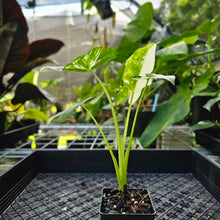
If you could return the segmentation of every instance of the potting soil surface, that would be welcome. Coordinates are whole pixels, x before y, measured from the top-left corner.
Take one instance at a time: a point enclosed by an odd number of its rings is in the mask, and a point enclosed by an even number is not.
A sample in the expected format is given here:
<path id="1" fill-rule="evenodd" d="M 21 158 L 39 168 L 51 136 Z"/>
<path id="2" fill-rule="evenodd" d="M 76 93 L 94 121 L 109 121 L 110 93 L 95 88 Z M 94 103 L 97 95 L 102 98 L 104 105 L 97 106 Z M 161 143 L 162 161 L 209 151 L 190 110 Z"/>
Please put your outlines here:
<path id="1" fill-rule="evenodd" d="M 115 174 L 109 173 L 40 173 L 13 202 L 3 214 L 0 218 L 2 220 L 11 219 L 15 220 L 24 219 L 40 219 L 44 220 L 48 219 L 59 220 L 69 219 L 80 220 L 98 220 L 102 189 L 104 187 L 117 187 L 117 182 Z M 199 181 L 194 178 L 192 174 L 146 173 L 128 174 L 128 182 L 131 187 L 146 188 L 150 191 L 153 202 L 157 212 L 156 219 L 165 220 L 169 219 L 176 220 L 196 219 L 203 220 L 215 220 L 220 219 L 220 205 L 217 201 L 202 185 Z"/>

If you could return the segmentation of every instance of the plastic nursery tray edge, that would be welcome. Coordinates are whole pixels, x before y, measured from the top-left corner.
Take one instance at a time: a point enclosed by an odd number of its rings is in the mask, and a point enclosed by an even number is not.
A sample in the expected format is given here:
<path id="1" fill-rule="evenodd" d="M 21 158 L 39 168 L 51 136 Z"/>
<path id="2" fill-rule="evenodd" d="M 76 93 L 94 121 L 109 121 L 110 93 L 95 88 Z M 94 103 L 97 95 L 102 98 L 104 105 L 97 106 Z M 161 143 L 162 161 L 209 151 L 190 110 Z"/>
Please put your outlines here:
<path id="1" fill-rule="evenodd" d="M 72 150 L 37 150 L 19 162 L 12 168 L 0 176 L 0 188 L 2 189 L 0 193 L 0 214 L 4 212 L 4 211 L 10 204 L 25 188 L 39 172 L 60 172 L 85 173 L 89 172 L 93 173 L 113 173 L 114 169 L 109 152 L 105 150 L 86 150 L 74 149 Z M 220 168 L 202 155 L 195 151 L 191 150 L 132 150 L 130 156 L 128 171 L 131 173 L 139 172 L 148 173 L 192 173 L 207 189 L 219 202 L 220 200 L 220 190 L 219 186 L 220 174 Z M 114 151 L 115 155 L 118 151 Z"/>

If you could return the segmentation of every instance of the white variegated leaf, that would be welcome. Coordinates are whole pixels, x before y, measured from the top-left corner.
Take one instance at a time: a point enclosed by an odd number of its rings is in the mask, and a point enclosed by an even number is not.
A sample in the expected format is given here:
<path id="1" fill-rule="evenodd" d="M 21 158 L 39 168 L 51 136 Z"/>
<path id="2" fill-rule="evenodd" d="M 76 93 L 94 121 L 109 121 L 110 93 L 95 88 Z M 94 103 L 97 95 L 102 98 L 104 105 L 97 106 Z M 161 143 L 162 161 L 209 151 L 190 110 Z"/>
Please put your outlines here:
<path id="1" fill-rule="evenodd" d="M 144 58 L 141 70 L 139 75 L 140 77 L 144 77 L 146 73 L 150 73 L 153 71 L 155 63 L 155 56 L 156 48 L 156 44 L 154 44 L 148 51 Z M 138 80 L 135 86 L 133 94 L 133 98 L 131 101 L 132 94 L 129 99 L 129 103 L 134 104 L 140 96 L 143 88 L 145 87 L 147 82 L 149 86 L 152 82 L 152 80 L 141 79 L 139 80 Z"/>

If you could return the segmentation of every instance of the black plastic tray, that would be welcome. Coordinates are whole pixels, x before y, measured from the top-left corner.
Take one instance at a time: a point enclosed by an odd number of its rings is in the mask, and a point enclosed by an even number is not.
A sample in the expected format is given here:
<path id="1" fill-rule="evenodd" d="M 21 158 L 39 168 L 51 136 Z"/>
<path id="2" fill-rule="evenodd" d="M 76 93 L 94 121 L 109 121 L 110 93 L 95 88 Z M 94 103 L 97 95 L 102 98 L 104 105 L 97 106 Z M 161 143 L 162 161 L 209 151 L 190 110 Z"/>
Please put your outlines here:
<path id="1" fill-rule="evenodd" d="M 0 148 L 8 147 L 14 147 L 18 141 L 26 140 L 28 137 L 28 136 L 38 132 L 39 127 L 39 123 L 37 122 L 30 124 L 23 127 L 22 127 L 8 131 L 2 134 L 0 134 Z"/>
<path id="2" fill-rule="evenodd" d="M 196 134 L 196 142 L 205 148 L 210 151 L 215 155 L 219 155 L 220 157 L 220 137 L 219 139 L 217 133 L 216 136 L 214 134 L 215 130 L 210 130 L 214 133 L 208 133 L 202 130 L 199 130 L 195 132 Z M 219 130 L 216 130 L 219 134 L 220 132 Z"/>
<path id="3" fill-rule="evenodd" d="M 99 219 L 98 213 L 102 187 L 117 187 L 117 183 L 111 159 L 108 150 L 38 150 L 33 153 L 21 161 L 15 166 L 0 177 L 0 209 L 1 219 Z M 220 167 L 196 151 L 188 150 L 132 150 L 130 158 L 128 181 L 132 187 L 148 187 L 157 211 L 157 219 L 220 219 Z M 90 205 L 86 205 L 87 200 Z"/>

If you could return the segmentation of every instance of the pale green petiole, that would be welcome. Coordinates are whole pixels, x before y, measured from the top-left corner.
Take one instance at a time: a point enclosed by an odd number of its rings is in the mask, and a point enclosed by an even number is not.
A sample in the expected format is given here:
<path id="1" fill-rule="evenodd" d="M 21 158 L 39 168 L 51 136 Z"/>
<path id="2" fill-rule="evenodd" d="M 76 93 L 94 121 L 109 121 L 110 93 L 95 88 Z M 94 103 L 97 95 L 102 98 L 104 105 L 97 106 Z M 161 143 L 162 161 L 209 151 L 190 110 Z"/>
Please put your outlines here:
<path id="1" fill-rule="evenodd" d="M 122 180 L 124 180 L 125 172 L 123 168 L 124 160 L 124 148 L 122 145 L 120 133 L 119 127 L 115 111 L 114 106 L 111 99 L 110 95 L 108 91 L 103 83 L 93 70 L 91 71 L 102 87 L 108 99 L 109 103 L 110 104 L 113 117 L 115 126 L 117 139 L 118 155 L 118 162 L 117 167 L 115 164 L 116 162 L 114 162 L 114 158 L 112 158 L 114 163 L 115 168 L 118 181 L 119 187 L 123 192 L 124 189 L 124 185 L 127 183 Z M 109 145 L 107 139 L 105 139 L 107 145 Z M 96 125 L 98 125 L 98 124 L 95 120 Z M 102 130 L 100 126 L 98 128 Z M 96 118 L 92 117 L 93 120 Z M 104 134 L 103 131 L 100 133 Z M 90 112 L 89 114 L 91 115 Z M 104 139 L 104 136 L 103 137 Z M 111 155 L 112 157 L 112 154 Z"/>

